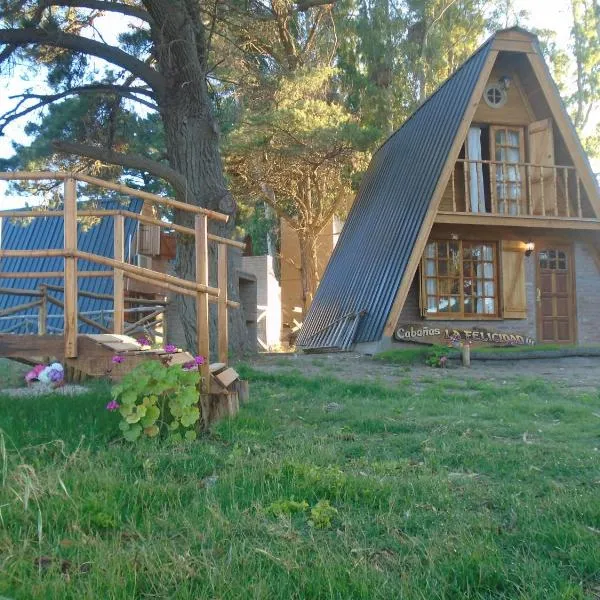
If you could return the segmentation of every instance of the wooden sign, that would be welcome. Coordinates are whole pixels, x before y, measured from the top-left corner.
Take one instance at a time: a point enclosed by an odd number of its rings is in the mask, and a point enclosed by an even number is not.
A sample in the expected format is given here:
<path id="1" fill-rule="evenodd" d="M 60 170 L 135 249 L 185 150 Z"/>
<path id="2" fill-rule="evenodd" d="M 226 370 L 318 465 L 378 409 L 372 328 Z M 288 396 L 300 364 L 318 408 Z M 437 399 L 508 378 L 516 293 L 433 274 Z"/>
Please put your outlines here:
<path id="1" fill-rule="evenodd" d="M 394 339 L 399 342 L 412 342 L 425 344 L 458 345 L 467 343 L 471 345 L 487 345 L 510 346 L 535 345 L 535 340 L 523 334 L 494 331 L 486 328 L 476 327 L 471 328 L 439 326 L 433 324 L 410 323 L 398 325 L 394 333 Z"/>

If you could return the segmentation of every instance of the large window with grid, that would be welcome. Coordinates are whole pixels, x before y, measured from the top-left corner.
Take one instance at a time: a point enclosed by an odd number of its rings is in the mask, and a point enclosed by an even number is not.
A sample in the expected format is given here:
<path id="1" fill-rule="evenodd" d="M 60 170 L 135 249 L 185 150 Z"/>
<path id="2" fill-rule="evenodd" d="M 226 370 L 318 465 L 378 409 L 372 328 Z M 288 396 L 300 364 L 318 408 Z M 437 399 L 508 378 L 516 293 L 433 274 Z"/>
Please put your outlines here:
<path id="1" fill-rule="evenodd" d="M 498 313 L 497 256 L 497 245 L 493 242 L 480 242 L 453 240 L 429 241 L 426 247 L 422 261 L 422 302 L 424 315 L 430 317 L 457 318 L 471 319 L 496 317 Z"/>
<path id="2" fill-rule="evenodd" d="M 525 175 L 523 166 L 524 158 L 524 139 L 523 128 L 490 127 L 491 136 L 493 168 L 491 173 L 493 181 L 492 189 L 495 194 L 496 210 L 501 214 L 515 216 L 525 213 Z"/>

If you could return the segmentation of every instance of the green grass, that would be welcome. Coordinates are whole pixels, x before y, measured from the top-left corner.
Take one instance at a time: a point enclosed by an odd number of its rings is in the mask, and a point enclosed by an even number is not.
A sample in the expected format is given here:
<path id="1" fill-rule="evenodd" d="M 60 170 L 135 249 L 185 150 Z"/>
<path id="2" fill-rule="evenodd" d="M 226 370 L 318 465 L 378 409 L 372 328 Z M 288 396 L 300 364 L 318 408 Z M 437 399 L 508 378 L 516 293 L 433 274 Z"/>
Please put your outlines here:
<path id="1" fill-rule="evenodd" d="M 392 349 L 380 352 L 373 356 L 374 360 L 393 364 L 408 365 L 425 364 L 425 360 L 431 351 L 432 346 L 425 345 L 421 345 L 413 348 L 399 349 Z"/>
<path id="2" fill-rule="evenodd" d="M 17 599 L 220 598 L 225 599 L 536 599 L 542 600 L 595 599 L 600 581 L 600 417 L 599 395 L 568 396 L 544 381 L 530 380 L 495 387 L 484 382 L 449 385 L 442 379 L 415 389 L 408 380 L 397 388 L 288 374 L 266 374 L 241 367 L 251 382 L 251 400 L 235 419 L 220 423 L 208 437 L 180 446 L 152 441 L 132 447 L 116 439 L 116 416 L 104 411 L 108 390 L 101 384 L 85 397 L 8 400 L 0 397 L 0 422 L 5 450 L 0 446 L 0 596 Z"/>

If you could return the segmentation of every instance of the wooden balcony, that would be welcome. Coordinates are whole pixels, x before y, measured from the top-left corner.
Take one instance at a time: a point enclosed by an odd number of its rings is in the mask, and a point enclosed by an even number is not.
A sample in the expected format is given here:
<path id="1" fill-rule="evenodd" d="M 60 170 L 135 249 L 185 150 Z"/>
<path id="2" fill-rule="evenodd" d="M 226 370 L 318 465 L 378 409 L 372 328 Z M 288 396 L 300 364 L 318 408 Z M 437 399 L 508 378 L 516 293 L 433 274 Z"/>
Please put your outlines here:
<path id="1" fill-rule="evenodd" d="M 459 159 L 452 172 L 450 181 L 444 193 L 439 211 L 441 215 L 468 215 L 504 217 L 535 217 L 541 220 L 553 219 L 584 220 L 596 221 L 578 173 L 574 166 L 543 165 L 527 163 L 512 163 L 489 160 Z"/>

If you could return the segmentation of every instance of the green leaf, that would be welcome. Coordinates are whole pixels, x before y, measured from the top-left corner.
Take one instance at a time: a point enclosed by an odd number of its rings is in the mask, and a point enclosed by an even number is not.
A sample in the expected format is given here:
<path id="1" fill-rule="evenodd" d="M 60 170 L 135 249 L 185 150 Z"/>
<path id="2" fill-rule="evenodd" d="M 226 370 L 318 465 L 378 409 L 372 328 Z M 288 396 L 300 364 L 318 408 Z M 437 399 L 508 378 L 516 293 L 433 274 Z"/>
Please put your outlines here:
<path id="1" fill-rule="evenodd" d="M 198 408 L 194 406 L 195 407 L 187 407 L 185 408 L 181 417 L 181 423 L 184 427 L 188 427 L 196 423 L 199 419 L 200 413 Z"/>
<path id="2" fill-rule="evenodd" d="M 193 441 L 196 440 L 197 436 L 196 431 L 194 430 L 189 430 L 185 432 L 185 439 L 189 441 Z"/>
<path id="3" fill-rule="evenodd" d="M 141 425 L 144 427 L 148 427 L 154 424 L 160 416 L 160 409 L 154 405 L 146 407 L 146 411 L 144 416 L 141 420 Z"/>
<path id="4" fill-rule="evenodd" d="M 130 429 L 130 425 L 129 423 L 125 421 L 121 421 L 119 424 L 119 429 L 124 432 L 129 430 Z"/>
<path id="5" fill-rule="evenodd" d="M 121 404 L 126 405 L 131 405 L 135 404 L 136 401 L 138 396 L 137 392 L 135 390 L 127 389 L 129 390 L 123 392 L 121 396 Z"/>
<path id="6" fill-rule="evenodd" d="M 128 423 L 135 423 L 139 422 L 141 418 L 145 416 L 146 412 L 146 407 L 142 405 L 137 405 L 132 413 L 125 418 Z"/>
<path id="7" fill-rule="evenodd" d="M 127 441 L 134 442 L 140 437 L 142 430 L 141 426 L 137 425 L 136 425 L 129 429 L 128 431 L 124 432 L 124 437 Z"/>

